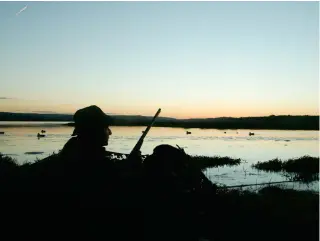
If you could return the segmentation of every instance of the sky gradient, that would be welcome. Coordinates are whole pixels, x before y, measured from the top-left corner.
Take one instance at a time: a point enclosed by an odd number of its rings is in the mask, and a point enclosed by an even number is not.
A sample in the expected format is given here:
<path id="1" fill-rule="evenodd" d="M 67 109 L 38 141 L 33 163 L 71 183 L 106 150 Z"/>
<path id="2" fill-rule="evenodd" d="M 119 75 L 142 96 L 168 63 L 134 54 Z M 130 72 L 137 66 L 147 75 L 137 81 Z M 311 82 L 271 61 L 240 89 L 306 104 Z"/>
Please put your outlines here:
<path id="1" fill-rule="evenodd" d="M 106 113 L 152 115 L 161 107 L 163 116 L 183 118 L 259 116 L 272 115 L 319 115 L 319 2 L 314 2 L 0 2 L 0 111 L 23 112 L 44 112 L 73 113 L 79 108 L 93 104 L 100 106 Z M 27 8 L 20 12 L 27 4 Z"/>

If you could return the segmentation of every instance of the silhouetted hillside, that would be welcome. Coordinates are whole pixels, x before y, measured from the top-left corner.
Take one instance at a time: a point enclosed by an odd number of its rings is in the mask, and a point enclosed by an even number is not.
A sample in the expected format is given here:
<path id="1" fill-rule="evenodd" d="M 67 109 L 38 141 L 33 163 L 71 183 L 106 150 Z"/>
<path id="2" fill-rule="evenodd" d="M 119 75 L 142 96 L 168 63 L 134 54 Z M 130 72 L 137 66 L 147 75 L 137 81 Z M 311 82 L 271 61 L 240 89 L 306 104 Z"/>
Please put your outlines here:
<path id="1" fill-rule="evenodd" d="M 319 116 L 269 116 L 267 117 L 252 117 L 230 118 L 222 118 L 198 119 L 181 120 L 182 124 L 188 126 L 188 128 L 206 128 L 229 129 L 276 129 L 299 130 L 319 130 Z"/>
<path id="2" fill-rule="evenodd" d="M 230 117 L 210 118 L 202 119 L 198 118 L 192 119 L 179 119 L 163 117 L 158 117 L 158 118 L 154 126 L 163 127 L 201 128 L 232 129 L 269 129 L 304 130 L 319 130 L 319 116 L 276 116 L 272 115 L 267 117 L 248 117 L 234 118 Z M 18 113 L 0 112 L 0 121 L 58 121 L 73 122 L 72 115 L 66 114 L 46 114 L 24 113 Z M 114 122 L 114 126 L 145 126 L 149 124 L 152 118 L 152 117 L 136 115 L 132 116 L 120 115 L 112 115 Z M 67 125 L 72 126 L 72 122 Z"/>
<path id="3" fill-rule="evenodd" d="M 55 114 L 33 113 L 18 113 L 4 112 L 0 112 L 0 121 L 54 121 L 69 122 L 73 121 L 73 115 L 71 114 Z M 125 123 L 147 122 L 151 121 L 152 117 L 136 115 L 112 115 L 113 118 L 116 122 Z M 177 119 L 165 117 L 158 117 L 158 120 L 165 121 L 175 120 Z"/>
<path id="4" fill-rule="evenodd" d="M 72 121 L 72 115 L 64 114 L 57 114 L 29 113 L 18 113 L 4 112 L 0 112 L 0 121 Z"/>

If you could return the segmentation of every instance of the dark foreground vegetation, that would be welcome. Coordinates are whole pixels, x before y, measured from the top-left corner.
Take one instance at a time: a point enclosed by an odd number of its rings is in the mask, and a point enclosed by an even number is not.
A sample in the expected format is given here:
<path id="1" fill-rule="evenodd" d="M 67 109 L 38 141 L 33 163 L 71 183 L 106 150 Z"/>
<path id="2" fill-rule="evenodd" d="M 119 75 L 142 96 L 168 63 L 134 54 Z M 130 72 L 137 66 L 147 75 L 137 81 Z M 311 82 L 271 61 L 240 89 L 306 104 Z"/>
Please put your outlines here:
<path id="1" fill-rule="evenodd" d="M 53 155 L 44 160 L 40 160 L 32 164 L 28 163 L 18 166 L 13 158 L 0 155 L 0 169 L 1 213 L 2 223 L 0 235 L 0 239 L 39 240 L 176 240 L 198 240 L 202 238 L 210 240 L 318 240 L 319 226 L 319 194 L 308 191 L 287 190 L 271 186 L 258 190 L 248 191 L 240 190 L 219 189 L 214 185 L 195 184 L 194 174 L 182 178 L 169 176 L 164 177 L 138 173 L 140 169 L 130 168 L 129 173 L 125 166 L 129 164 L 123 160 L 122 171 L 127 174 L 117 178 L 109 179 L 112 173 L 98 164 L 88 163 L 71 163 L 66 165 L 59 160 L 59 155 Z M 192 167 L 201 169 L 207 166 L 215 166 L 212 159 L 201 157 L 195 157 L 201 164 Z M 218 163 L 239 163 L 221 157 Z"/>
<path id="2" fill-rule="evenodd" d="M 163 127 L 199 128 L 233 129 L 267 129 L 290 130 L 319 130 L 319 116 L 289 116 L 291 115 L 283 116 L 278 116 L 270 115 L 272 116 L 258 117 L 246 117 L 236 118 L 228 117 L 199 119 L 179 119 L 163 117 L 158 118 L 154 126 Z M 0 112 L 0 121 L 58 121 L 73 122 L 72 116 L 73 115 L 63 114 L 47 114 L 25 113 L 18 113 Z M 149 124 L 152 118 L 153 117 L 137 116 L 112 115 L 114 126 L 145 126 Z M 68 125 L 73 126 L 73 123 L 69 123 Z"/>
<path id="3" fill-rule="evenodd" d="M 303 156 L 304 157 L 290 159 L 286 161 L 283 161 L 277 158 L 269 161 L 263 162 L 259 162 L 251 166 L 257 169 L 265 171 L 274 172 L 280 172 L 286 175 L 290 175 L 294 180 L 300 180 L 306 182 L 313 181 L 319 179 L 319 157 Z"/>

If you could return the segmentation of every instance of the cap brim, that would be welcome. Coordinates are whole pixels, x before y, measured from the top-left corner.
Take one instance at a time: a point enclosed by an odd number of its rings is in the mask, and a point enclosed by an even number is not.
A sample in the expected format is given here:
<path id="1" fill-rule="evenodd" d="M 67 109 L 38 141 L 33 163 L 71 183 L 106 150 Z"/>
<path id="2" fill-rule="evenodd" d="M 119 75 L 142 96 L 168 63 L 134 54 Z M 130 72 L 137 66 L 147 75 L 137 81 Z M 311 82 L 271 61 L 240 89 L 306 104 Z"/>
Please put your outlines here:
<path id="1" fill-rule="evenodd" d="M 113 118 L 109 117 L 111 116 L 105 115 L 105 126 L 108 127 L 113 124 L 114 121 Z"/>

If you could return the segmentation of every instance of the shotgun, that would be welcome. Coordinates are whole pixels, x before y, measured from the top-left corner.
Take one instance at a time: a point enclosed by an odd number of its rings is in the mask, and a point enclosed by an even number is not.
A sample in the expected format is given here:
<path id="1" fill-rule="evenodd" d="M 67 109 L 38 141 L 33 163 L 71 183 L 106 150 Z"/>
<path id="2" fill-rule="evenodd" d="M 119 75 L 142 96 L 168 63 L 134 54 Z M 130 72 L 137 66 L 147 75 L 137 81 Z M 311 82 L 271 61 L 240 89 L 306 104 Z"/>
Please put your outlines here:
<path id="1" fill-rule="evenodd" d="M 129 155 L 129 157 L 127 158 L 129 158 L 135 155 L 138 155 L 142 146 L 144 139 L 153 125 L 156 119 L 160 113 L 161 112 L 161 108 L 159 108 L 152 120 L 150 124 L 147 127 L 138 141 L 134 147 Z"/>
<path id="2" fill-rule="evenodd" d="M 153 125 L 156 119 L 160 113 L 161 112 L 161 108 L 159 108 L 157 112 L 153 118 L 151 122 L 147 127 L 138 141 L 130 153 L 130 154 L 117 153 L 117 152 L 106 151 L 107 156 L 111 156 L 113 155 L 117 157 L 118 158 L 123 158 L 124 155 L 127 158 L 131 157 L 135 155 L 140 155 L 140 153 L 139 153 L 143 143 L 144 139 Z M 146 157 L 147 155 L 142 156 L 140 157 Z"/>

